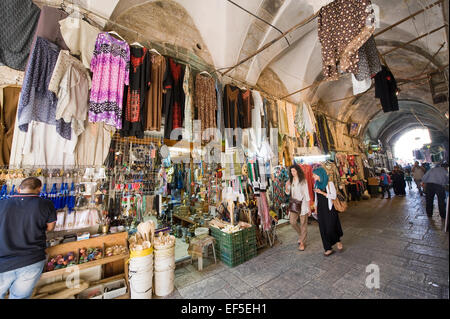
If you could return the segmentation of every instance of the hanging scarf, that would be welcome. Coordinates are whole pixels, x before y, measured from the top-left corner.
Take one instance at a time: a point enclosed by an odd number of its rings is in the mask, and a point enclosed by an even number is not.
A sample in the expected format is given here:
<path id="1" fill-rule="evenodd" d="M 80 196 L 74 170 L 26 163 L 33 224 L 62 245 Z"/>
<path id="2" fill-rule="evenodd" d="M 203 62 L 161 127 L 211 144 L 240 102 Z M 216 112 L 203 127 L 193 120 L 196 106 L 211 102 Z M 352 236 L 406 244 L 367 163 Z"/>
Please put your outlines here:
<path id="1" fill-rule="evenodd" d="M 329 178 L 327 174 L 325 169 L 322 167 L 317 167 L 313 172 L 313 174 L 317 175 L 320 177 L 320 181 L 316 181 L 315 186 L 317 188 L 323 191 L 325 190 L 328 183 Z"/>

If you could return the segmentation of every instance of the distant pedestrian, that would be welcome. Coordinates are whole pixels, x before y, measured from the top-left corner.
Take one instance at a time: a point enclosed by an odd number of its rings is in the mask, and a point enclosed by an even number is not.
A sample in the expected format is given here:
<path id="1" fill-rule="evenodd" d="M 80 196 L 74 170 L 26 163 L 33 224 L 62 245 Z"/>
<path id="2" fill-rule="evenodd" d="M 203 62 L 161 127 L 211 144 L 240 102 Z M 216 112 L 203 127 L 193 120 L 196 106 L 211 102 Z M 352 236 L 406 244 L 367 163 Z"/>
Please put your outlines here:
<path id="1" fill-rule="evenodd" d="M 384 194 L 386 191 L 388 195 L 388 199 L 392 198 L 391 197 L 390 188 L 391 180 L 389 175 L 387 174 L 386 174 L 385 170 L 382 170 L 381 173 L 380 177 L 380 181 L 381 193 L 382 193 L 381 198 L 384 199 Z"/>
<path id="2" fill-rule="evenodd" d="M 405 192 L 406 185 L 403 171 L 400 170 L 399 166 L 395 166 L 393 171 L 392 174 L 392 179 L 394 191 L 395 195 L 402 197 L 406 195 L 406 190 Z"/>
<path id="3" fill-rule="evenodd" d="M 446 195 L 445 191 L 445 187 L 449 182 L 448 163 L 443 163 L 442 165 L 431 169 L 423 176 L 422 181 L 425 185 L 424 187 L 426 195 L 426 212 L 428 217 L 432 217 L 433 211 L 433 204 L 435 195 L 437 195 L 439 211 L 439 213 L 442 219 L 445 219 L 446 215 L 445 203 Z"/>
<path id="4" fill-rule="evenodd" d="M 325 169 L 320 167 L 313 170 L 313 177 L 315 181 L 315 206 L 318 216 L 319 228 L 324 249 L 325 250 L 324 255 L 328 256 L 335 252 L 331 249 L 336 243 L 338 250 L 342 250 L 343 246 L 340 240 L 343 235 L 342 229 L 338 214 L 333 204 L 333 200 L 337 198 L 336 190 L 334 183 L 330 181 Z"/>
<path id="5" fill-rule="evenodd" d="M 425 168 L 421 166 L 420 166 L 418 161 L 416 161 L 411 171 L 412 172 L 412 176 L 419 191 L 420 196 L 423 196 L 423 190 L 421 185 L 422 183 L 422 179 L 425 173 Z"/>
<path id="6" fill-rule="evenodd" d="M 410 172 L 408 171 L 406 171 L 405 174 L 405 180 L 409 188 L 410 191 L 412 188 L 412 177 Z"/>

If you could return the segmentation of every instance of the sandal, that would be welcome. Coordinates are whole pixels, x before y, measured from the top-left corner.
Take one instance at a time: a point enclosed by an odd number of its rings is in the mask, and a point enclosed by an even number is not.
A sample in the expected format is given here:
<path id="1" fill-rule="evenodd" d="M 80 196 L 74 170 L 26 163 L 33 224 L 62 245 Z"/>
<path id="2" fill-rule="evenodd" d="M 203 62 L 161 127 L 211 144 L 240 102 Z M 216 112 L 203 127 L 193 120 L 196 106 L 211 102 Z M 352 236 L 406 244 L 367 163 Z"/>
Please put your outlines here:
<path id="1" fill-rule="evenodd" d="M 333 250 L 329 250 L 325 252 L 324 255 L 328 257 L 329 256 L 335 252 Z"/>
<path id="2" fill-rule="evenodd" d="M 340 243 L 337 243 L 337 247 L 339 251 L 342 251 L 343 249 L 343 247 L 342 243 L 338 242 Z"/>
<path id="3" fill-rule="evenodd" d="M 303 244 L 304 245 L 300 244 L 298 250 L 300 251 L 304 251 L 305 249 L 305 245 Z"/>

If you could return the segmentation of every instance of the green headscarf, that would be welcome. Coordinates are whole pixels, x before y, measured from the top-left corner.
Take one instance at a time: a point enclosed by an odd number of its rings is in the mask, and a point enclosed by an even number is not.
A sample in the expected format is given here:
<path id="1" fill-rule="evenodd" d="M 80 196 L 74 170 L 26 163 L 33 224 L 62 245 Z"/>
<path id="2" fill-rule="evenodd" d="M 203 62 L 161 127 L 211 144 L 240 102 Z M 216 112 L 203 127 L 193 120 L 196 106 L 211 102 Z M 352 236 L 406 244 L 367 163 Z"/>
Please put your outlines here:
<path id="1" fill-rule="evenodd" d="M 319 167 L 314 170 L 313 169 L 313 174 L 314 174 L 320 177 L 320 181 L 316 181 L 315 186 L 317 188 L 323 191 L 325 191 L 328 184 L 329 178 L 325 169 L 321 167 Z"/>

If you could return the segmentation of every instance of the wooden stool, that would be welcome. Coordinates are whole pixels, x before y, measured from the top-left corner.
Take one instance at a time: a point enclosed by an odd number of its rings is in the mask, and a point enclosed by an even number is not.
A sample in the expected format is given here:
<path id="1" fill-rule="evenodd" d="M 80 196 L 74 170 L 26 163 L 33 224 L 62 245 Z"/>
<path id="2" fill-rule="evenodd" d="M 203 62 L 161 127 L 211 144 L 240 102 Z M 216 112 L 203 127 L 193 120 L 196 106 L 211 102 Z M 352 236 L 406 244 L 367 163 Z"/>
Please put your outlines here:
<path id="1" fill-rule="evenodd" d="M 193 262 L 194 257 L 197 257 L 198 263 L 198 270 L 201 271 L 203 270 L 203 251 L 206 246 L 206 252 L 206 257 L 208 257 L 208 254 L 209 246 L 212 246 L 215 264 L 217 262 L 216 257 L 214 243 L 215 238 L 208 235 L 203 235 L 198 238 L 194 238 L 191 242 L 189 249 L 191 253 L 191 265 Z"/>

